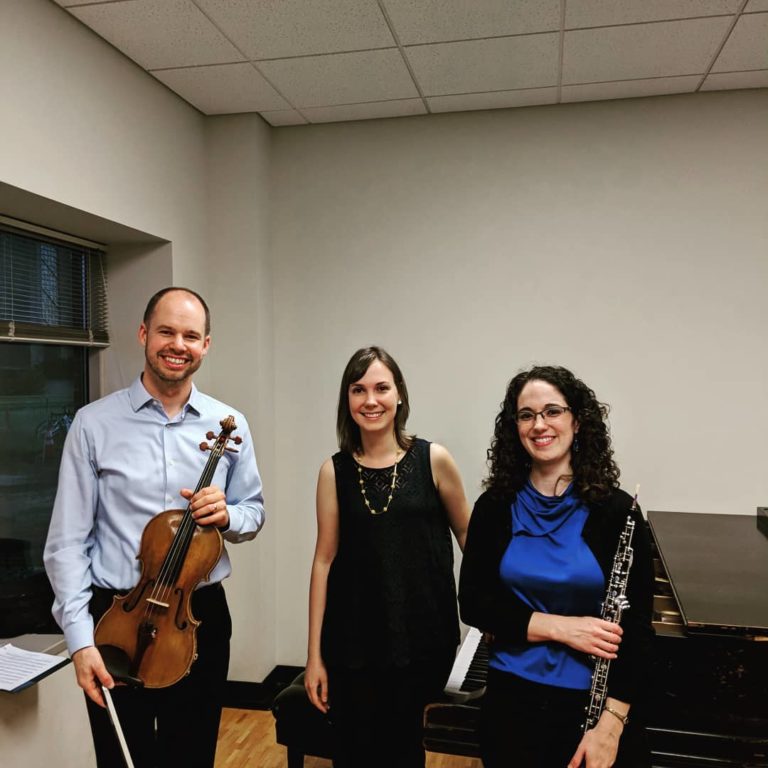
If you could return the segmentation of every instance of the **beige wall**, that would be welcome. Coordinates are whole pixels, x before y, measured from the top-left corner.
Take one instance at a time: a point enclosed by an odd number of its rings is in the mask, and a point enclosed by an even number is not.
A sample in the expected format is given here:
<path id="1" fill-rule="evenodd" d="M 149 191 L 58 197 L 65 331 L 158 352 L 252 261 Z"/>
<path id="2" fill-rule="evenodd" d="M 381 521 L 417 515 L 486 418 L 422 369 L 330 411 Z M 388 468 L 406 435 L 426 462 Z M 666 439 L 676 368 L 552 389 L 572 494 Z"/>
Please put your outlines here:
<path id="1" fill-rule="evenodd" d="M 275 137 L 273 238 L 275 329 L 276 492 L 279 498 L 277 623 L 280 659 L 300 663 L 305 656 L 305 593 L 313 545 L 313 489 L 318 466 L 334 449 L 334 413 L 338 382 L 347 357 L 359 346 L 379 342 L 391 351 L 404 369 L 411 396 L 413 429 L 444 444 L 456 455 L 472 500 L 477 496 L 495 415 L 511 375 L 536 361 L 570 366 L 611 405 L 614 442 L 626 488 L 642 483 L 641 503 L 647 509 L 753 514 L 768 498 L 768 458 L 763 431 L 768 420 L 765 298 L 768 291 L 768 146 L 768 90 L 544 107 L 279 130 Z"/>
<path id="2" fill-rule="evenodd" d="M 175 280 L 202 287 L 205 274 L 205 167 L 205 118 L 49 0 L 4 0 L 0 33 L 0 98 L 8 107 L 0 124 L 0 164 L 3 182 L 173 242 Z"/>
<path id="3" fill-rule="evenodd" d="M 765 299 L 768 271 L 765 207 L 768 179 L 764 133 L 768 111 L 767 91 L 710 94 L 272 130 L 256 116 L 204 118 L 47 0 L 4 0 L 0 34 L 0 97 L 10 108 L 0 123 L 0 183 L 52 199 L 73 222 L 99 218 L 146 234 L 112 241 L 110 284 L 115 345 L 101 360 L 106 390 L 127 384 L 142 361 L 133 334 L 146 296 L 170 280 L 197 288 L 211 299 L 214 345 L 199 381 L 204 388 L 246 412 L 255 435 L 268 503 L 268 524 L 256 542 L 232 549 L 235 572 L 229 588 L 235 625 L 231 678 L 258 681 L 276 664 L 304 662 L 307 582 L 314 540 L 314 484 L 319 463 L 335 449 L 334 414 L 339 376 L 349 354 L 362 344 L 382 343 L 399 359 L 407 376 L 413 404 L 412 429 L 449 447 L 461 466 L 471 500 L 477 495 L 494 415 L 510 375 L 534 361 L 571 365 L 611 405 L 615 443 L 626 486 L 641 482 L 644 508 L 749 513 L 768 498 L 767 457 L 760 427 L 766 423 Z M 87 766 L 90 747 L 84 711 L 67 669 L 19 698 L 0 694 L 0 739 L 8 766 Z M 67 729 L 49 731 L 50 712 L 66 712 Z"/>
<path id="4" fill-rule="evenodd" d="M 0 24 L 0 98 L 7 107 L 0 125 L 0 211 L 88 237 L 97 236 L 109 246 L 112 348 L 99 357 L 104 393 L 128 384 L 140 369 L 142 358 L 135 334 L 145 302 L 156 289 L 173 282 L 197 289 L 209 298 L 214 320 L 214 349 L 196 381 L 206 390 L 244 411 L 254 429 L 266 488 L 270 489 L 271 441 L 271 297 L 266 227 L 270 130 L 260 118 L 207 120 L 49 0 L 3 0 Z M 85 709 L 69 666 L 21 695 L 0 694 L 0 738 L 3 766 L 86 768 L 93 760 Z M 260 680 L 274 665 L 274 552 L 268 527 L 262 540 L 232 548 L 235 573 L 228 586 L 233 605 L 234 631 L 231 671 L 233 679 Z"/>
<path id="5" fill-rule="evenodd" d="M 208 122 L 208 200 L 210 279 L 205 293 L 211 298 L 213 343 L 206 363 L 211 381 L 208 392 L 241 408 L 249 420 L 265 490 L 267 522 L 255 542 L 229 548 L 234 572 L 226 584 L 234 622 L 230 679 L 260 681 L 272 670 L 277 659 L 275 620 L 276 532 L 278 523 L 273 482 L 274 446 L 272 304 L 272 277 L 269 256 L 269 181 L 270 129 L 257 115 L 213 118 Z"/>

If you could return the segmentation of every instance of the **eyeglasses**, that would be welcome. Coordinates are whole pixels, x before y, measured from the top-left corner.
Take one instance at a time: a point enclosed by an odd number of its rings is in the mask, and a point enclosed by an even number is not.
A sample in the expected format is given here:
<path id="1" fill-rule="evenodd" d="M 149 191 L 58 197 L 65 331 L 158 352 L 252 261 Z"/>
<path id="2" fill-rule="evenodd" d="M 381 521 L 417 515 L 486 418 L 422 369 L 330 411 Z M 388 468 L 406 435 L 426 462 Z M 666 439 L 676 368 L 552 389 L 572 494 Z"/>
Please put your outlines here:
<path id="1" fill-rule="evenodd" d="M 516 413 L 515 419 L 518 424 L 534 424 L 540 415 L 545 423 L 556 421 L 567 411 L 573 410 L 567 406 L 550 405 L 540 411 L 536 412 L 530 409 L 524 409 Z"/>

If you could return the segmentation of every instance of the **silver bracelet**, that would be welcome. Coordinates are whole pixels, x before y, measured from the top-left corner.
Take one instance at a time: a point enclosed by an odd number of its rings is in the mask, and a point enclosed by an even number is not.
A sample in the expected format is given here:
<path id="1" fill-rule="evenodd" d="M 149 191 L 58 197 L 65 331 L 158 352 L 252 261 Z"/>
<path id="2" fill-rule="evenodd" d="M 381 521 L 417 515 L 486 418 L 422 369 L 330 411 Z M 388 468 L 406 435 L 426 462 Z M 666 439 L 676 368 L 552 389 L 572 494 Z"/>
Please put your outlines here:
<path id="1" fill-rule="evenodd" d="M 623 725 L 626 726 L 629 720 L 628 715 L 623 715 L 614 709 L 609 706 L 610 705 L 605 704 L 603 709 L 607 712 L 615 717 L 622 722 Z"/>

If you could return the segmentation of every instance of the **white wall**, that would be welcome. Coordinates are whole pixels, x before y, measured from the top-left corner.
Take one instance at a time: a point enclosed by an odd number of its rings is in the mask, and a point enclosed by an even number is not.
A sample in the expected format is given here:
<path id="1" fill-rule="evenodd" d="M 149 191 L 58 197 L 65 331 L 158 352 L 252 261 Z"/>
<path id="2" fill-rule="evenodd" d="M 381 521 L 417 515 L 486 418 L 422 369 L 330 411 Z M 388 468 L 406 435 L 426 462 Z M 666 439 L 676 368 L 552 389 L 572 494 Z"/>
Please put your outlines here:
<path id="1" fill-rule="evenodd" d="M 210 393 L 240 407 L 249 420 L 264 486 L 267 521 L 255 542 L 229 548 L 234 571 L 226 586 L 234 623 L 230 680 L 261 681 L 276 665 L 275 618 L 276 529 L 279 524 L 273 487 L 274 455 L 272 277 L 269 256 L 269 159 L 271 130 L 258 115 L 210 118 L 208 125 L 207 159 L 209 171 L 208 197 L 210 281 L 205 293 L 211 299 L 213 343 L 206 361 L 211 378 Z"/>
<path id="2" fill-rule="evenodd" d="M 201 387 L 244 411 L 255 430 L 266 489 L 271 486 L 271 289 L 266 247 L 269 129 L 257 116 L 244 122 L 205 118 L 49 0 L 3 0 L 0 21 L 0 101 L 7 106 L 0 124 L 0 210 L 46 224 L 87 237 L 99 231 L 109 246 L 112 349 L 101 358 L 104 392 L 128 384 L 140 369 L 142 358 L 135 334 L 145 302 L 154 291 L 172 282 L 190 286 L 209 298 L 214 320 L 214 350 L 196 380 Z M 3 766 L 83 768 L 92 762 L 92 750 L 85 709 L 69 666 L 22 695 L 0 694 L 0 739 Z M 259 681 L 274 664 L 274 547 L 258 541 L 232 548 L 236 574 L 230 587 L 235 630 L 231 668 L 233 678 Z M 212 246 L 235 217 L 233 239 L 214 252 Z M 225 176 L 231 172 L 239 188 L 229 187 Z"/>
<path id="3" fill-rule="evenodd" d="M 754 514 L 754 507 L 768 499 L 768 454 L 763 432 L 768 421 L 766 335 L 768 152 L 768 90 L 582 104 L 285 129 L 274 140 L 275 400 L 277 432 L 276 492 L 280 501 L 278 540 L 278 645 L 281 661 L 299 663 L 305 658 L 306 588 L 314 540 L 313 489 L 319 463 L 335 449 L 334 414 L 339 379 L 348 356 L 359 346 L 380 342 L 400 361 L 411 393 L 412 429 L 448 446 L 460 464 L 471 500 L 477 497 L 494 418 L 511 375 L 536 361 L 572 367 L 611 406 L 614 443 L 626 488 L 641 482 L 644 509 Z"/>
<path id="4" fill-rule="evenodd" d="M 5 768 L 49 768 L 54 765 L 63 768 L 87 768 L 96 764 L 82 693 L 76 685 L 72 665 L 68 665 L 41 682 L 17 694 L 0 693 L 0 742 L 2 746 L 2 763 Z"/>
<path id="5" fill-rule="evenodd" d="M 307 582 L 314 541 L 314 483 L 320 462 L 335 449 L 334 412 L 340 371 L 353 349 L 381 342 L 401 361 L 414 403 L 411 428 L 450 447 L 459 462 L 472 500 L 478 493 L 492 422 L 509 377 L 533 361 L 565 363 L 585 378 L 613 408 L 612 426 L 626 486 L 641 482 L 644 508 L 749 513 L 767 498 L 766 451 L 760 432 L 767 414 L 765 335 L 767 151 L 763 135 L 768 109 L 765 90 L 270 130 L 256 117 L 204 118 L 48 0 L 4 0 L 0 39 L 0 100 L 11 105 L 0 122 L 0 182 L 147 234 L 151 243 L 121 243 L 111 249 L 114 354 L 103 359 L 109 388 L 124 384 L 140 363 L 132 335 L 145 297 L 170 280 L 196 288 L 211 299 L 215 344 L 198 381 L 203 387 L 246 412 L 255 434 L 268 503 L 268 525 L 256 542 L 232 549 L 235 571 L 230 587 L 235 625 L 232 679 L 259 680 L 274 663 L 302 663 L 305 653 Z M 4 764 L 82 766 L 90 741 L 69 672 L 59 672 L 24 698 L 0 698 L 0 732 Z M 49 711 L 66 712 L 70 739 L 44 730 Z"/>
<path id="6" fill-rule="evenodd" d="M 4 182 L 153 235 L 174 241 L 174 280 L 202 288 L 207 271 L 205 241 L 205 118 L 122 55 L 49 0 L 3 0 L 0 54 L 0 98 L 8 107 L 0 124 L 0 167 Z"/>

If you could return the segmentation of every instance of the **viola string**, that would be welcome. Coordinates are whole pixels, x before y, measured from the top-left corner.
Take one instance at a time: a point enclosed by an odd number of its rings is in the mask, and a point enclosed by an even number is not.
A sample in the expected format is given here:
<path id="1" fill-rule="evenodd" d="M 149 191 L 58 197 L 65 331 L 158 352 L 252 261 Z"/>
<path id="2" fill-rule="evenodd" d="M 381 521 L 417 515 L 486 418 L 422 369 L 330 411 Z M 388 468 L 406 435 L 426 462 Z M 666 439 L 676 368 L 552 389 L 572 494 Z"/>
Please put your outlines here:
<path id="1" fill-rule="evenodd" d="M 168 597 L 180 570 L 183 559 L 193 536 L 196 524 L 188 505 L 181 520 L 173 541 L 157 579 L 152 596 L 164 602 L 168 602 Z M 213 476 L 215 467 L 223 453 L 223 444 L 227 439 L 220 436 L 212 450 L 195 492 L 208 485 Z"/>

